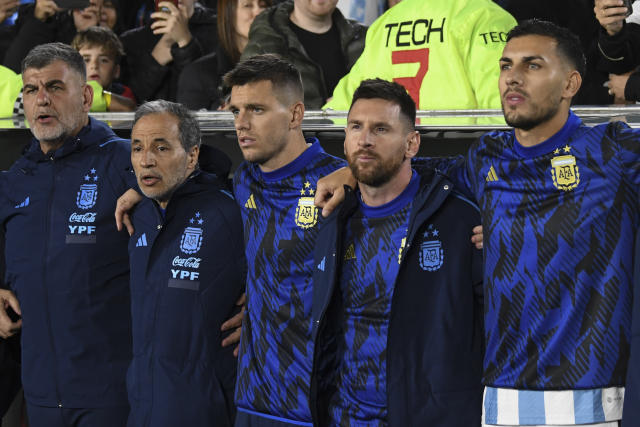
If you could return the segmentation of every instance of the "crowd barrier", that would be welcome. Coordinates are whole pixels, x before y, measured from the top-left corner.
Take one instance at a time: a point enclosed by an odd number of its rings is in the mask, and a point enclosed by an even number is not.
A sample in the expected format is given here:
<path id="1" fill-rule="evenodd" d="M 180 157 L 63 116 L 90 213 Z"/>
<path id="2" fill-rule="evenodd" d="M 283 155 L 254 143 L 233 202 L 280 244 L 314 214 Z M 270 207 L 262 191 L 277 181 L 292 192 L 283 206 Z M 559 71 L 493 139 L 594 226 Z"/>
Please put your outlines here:
<path id="1" fill-rule="evenodd" d="M 509 128 L 504 122 L 501 110 L 439 110 L 435 111 L 417 111 L 417 128 L 421 135 L 420 156 L 445 156 L 463 154 L 479 136 L 488 131 Z M 344 128 L 346 121 L 346 113 L 328 110 L 323 111 L 306 111 L 302 127 L 306 136 L 318 138 L 326 151 L 336 156 L 343 157 Z M 242 160 L 241 153 L 236 142 L 232 114 L 224 111 L 196 112 L 203 136 L 203 143 L 214 146 L 224 152 L 231 158 L 233 171 Z M 14 117 L 0 120 L 0 170 L 6 170 L 18 157 L 31 138 L 31 134 L 23 118 Z M 609 106 L 605 107 L 591 106 L 579 107 L 572 109 L 589 126 L 613 120 L 625 120 L 632 128 L 640 128 L 640 106 Z M 116 133 L 123 138 L 129 138 L 134 113 L 93 113 L 92 117 L 109 123 Z"/>

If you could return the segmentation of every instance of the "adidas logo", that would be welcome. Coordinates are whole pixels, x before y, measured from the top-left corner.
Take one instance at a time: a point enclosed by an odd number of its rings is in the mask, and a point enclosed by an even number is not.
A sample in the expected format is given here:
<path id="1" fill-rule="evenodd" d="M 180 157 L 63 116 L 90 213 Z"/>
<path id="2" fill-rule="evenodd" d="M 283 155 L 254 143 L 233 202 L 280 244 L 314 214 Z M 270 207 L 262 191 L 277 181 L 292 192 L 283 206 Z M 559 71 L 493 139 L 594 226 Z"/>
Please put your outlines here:
<path id="1" fill-rule="evenodd" d="M 250 209 L 257 209 L 257 208 L 253 194 L 251 194 L 249 198 L 245 204 L 244 207 Z"/>
<path id="2" fill-rule="evenodd" d="M 326 257 L 323 257 L 322 261 L 319 263 L 317 267 L 319 270 L 324 272 L 325 270 L 325 265 Z"/>
<path id="3" fill-rule="evenodd" d="M 136 247 L 146 247 L 148 246 L 146 237 L 146 233 L 143 233 L 138 240 L 136 244 Z"/>
<path id="4" fill-rule="evenodd" d="M 495 182 L 499 180 L 499 179 L 493 166 L 491 166 L 486 178 L 486 181 L 489 182 Z"/>
<path id="5" fill-rule="evenodd" d="M 349 260 L 356 259 L 354 244 L 352 242 L 347 249 L 345 254 L 344 256 L 344 260 Z"/>
<path id="6" fill-rule="evenodd" d="M 30 197 L 28 195 L 25 200 L 21 203 L 15 206 L 15 209 L 21 208 L 29 206 L 30 201 Z"/>

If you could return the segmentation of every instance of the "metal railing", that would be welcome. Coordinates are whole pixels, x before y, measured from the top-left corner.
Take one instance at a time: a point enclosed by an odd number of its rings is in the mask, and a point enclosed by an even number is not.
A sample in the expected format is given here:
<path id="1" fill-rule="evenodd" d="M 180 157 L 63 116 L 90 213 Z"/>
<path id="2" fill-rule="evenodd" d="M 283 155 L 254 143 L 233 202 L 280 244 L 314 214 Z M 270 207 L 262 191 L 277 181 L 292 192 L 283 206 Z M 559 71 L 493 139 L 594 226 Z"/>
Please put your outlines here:
<path id="1" fill-rule="evenodd" d="M 417 128 L 421 131 L 483 131 L 497 129 L 509 129 L 503 119 L 501 110 L 419 110 L 417 114 Z M 577 106 L 572 109 L 586 124 L 593 125 L 612 120 L 625 120 L 632 128 L 640 128 L 640 106 Z M 305 112 L 305 118 L 302 126 L 304 131 L 342 131 L 347 117 L 347 112 L 328 110 L 313 110 Z M 200 123 L 202 131 L 206 133 L 215 132 L 234 132 L 232 113 L 225 111 L 199 111 L 195 113 Z M 133 113 L 91 113 L 93 117 L 107 122 L 115 129 L 130 129 L 133 119 Z M 4 128 L 25 127 L 24 117 L 14 117 L 3 121 L 14 125 L 5 125 Z"/>

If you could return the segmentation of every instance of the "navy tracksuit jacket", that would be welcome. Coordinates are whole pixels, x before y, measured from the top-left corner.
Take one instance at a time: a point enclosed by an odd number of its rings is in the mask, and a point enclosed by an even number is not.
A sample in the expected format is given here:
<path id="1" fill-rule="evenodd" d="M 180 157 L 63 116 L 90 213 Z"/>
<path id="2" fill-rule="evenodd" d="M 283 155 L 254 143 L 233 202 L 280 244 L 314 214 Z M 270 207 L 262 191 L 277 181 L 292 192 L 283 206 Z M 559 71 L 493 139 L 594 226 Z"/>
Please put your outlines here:
<path id="1" fill-rule="evenodd" d="M 454 191 L 451 181 L 438 173 L 426 172 L 421 175 L 420 187 L 412 205 L 406 242 L 393 294 L 387 342 L 387 380 L 388 426 L 431 426 L 464 427 L 481 425 L 483 339 L 482 318 L 482 253 L 470 243 L 471 229 L 480 223 L 479 213 L 473 204 Z M 343 236 L 348 219 L 359 205 L 355 192 L 348 188 L 345 200 L 321 226 L 315 250 L 313 311 L 314 360 L 311 388 L 311 407 L 315 426 L 326 426 L 329 399 L 335 388 L 336 364 L 341 360 L 336 350 L 340 344 L 343 315 L 339 280 L 340 262 L 344 257 Z M 430 223 L 440 231 L 440 244 L 443 251 L 442 265 L 435 271 L 422 269 L 423 234 Z"/>
<path id="2" fill-rule="evenodd" d="M 40 149 L 38 141 L 34 140 L 24 155 L 6 172 L 0 173 L 0 221 L 6 234 L 6 284 L 15 292 L 20 303 L 23 317 L 22 340 L 22 378 L 26 400 L 32 405 L 68 408 L 88 408 L 126 406 L 125 372 L 131 357 L 128 239 L 127 232 L 117 232 L 113 214 L 117 198 L 136 182 L 130 170 L 129 142 L 119 139 L 105 123 L 90 119 L 88 125 L 56 151 L 45 155 Z"/>
<path id="3" fill-rule="evenodd" d="M 133 360 L 127 375 L 127 384 L 131 409 L 128 425 L 132 427 L 231 426 L 235 415 L 233 400 L 236 371 L 236 359 L 233 355 L 234 346 L 221 348 L 223 334 L 220 330 L 222 323 L 237 311 L 235 303 L 243 291 L 246 273 L 240 212 L 230 193 L 221 185 L 215 175 L 196 171 L 176 190 L 168 204 L 164 217 L 155 201 L 144 199 L 133 213 L 135 232 L 130 242 L 133 349 Z"/>

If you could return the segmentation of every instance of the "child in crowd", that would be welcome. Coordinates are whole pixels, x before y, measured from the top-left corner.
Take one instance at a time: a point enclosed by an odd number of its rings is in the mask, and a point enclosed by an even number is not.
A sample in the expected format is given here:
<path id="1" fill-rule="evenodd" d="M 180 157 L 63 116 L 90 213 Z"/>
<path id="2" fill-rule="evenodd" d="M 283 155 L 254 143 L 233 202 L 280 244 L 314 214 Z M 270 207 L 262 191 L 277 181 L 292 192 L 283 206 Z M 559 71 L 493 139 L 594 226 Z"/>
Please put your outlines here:
<path id="1" fill-rule="evenodd" d="M 96 81 L 104 90 L 103 94 L 107 105 L 107 111 L 134 111 L 136 104 L 136 100 L 132 91 L 129 87 L 114 81 L 120 74 L 120 61 L 124 54 L 124 50 L 122 44 L 114 32 L 110 28 L 93 26 L 77 34 L 70 45 L 80 53 L 86 63 L 87 81 Z"/>

